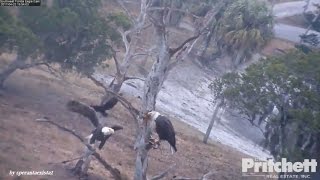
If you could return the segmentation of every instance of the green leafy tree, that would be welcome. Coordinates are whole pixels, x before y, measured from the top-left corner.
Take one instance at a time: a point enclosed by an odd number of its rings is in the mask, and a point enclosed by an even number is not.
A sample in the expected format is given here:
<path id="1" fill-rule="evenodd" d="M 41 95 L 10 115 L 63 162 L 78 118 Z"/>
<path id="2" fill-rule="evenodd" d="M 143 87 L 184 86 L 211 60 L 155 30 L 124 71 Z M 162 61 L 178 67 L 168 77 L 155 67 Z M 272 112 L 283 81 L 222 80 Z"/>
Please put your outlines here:
<path id="1" fill-rule="evenodd" d="M 17 69 L 22 69 L 41 64 L 57 63 L 60 64 L 63 70 L 74 70 L 85 75 L 93 73 L 94 67 L 107 59 L 111 54 L 110 42 L 119 40 L 120 36 L 113 27 L 107 24 L 112 20 L 107 20 L 99 15 L 98 10 L 100 4 L 99 0 L 90 1 L 86 0 L 74 0 L 62 1 L 54 1 L 52 6 L 20 8 L 18 10 L 18 15 L 14 16 L 9 13 L 8 9 L 4 8 L 0 8 L 0 47 L 7 51 L 16 53 L 18 58 L 0 72 L 0 86 L 2 87 L 5 79 L 13 72 Z"/>
<path id="2" fill-rule="evenodd" d="M 273 18 L 271 10 L 267 6 L 265 2 L 256 0 L 236 0 L 232 1 L 222 1 L 225 3 L 220 10 L 215 16 L 215 20 L 212 24 L 212 26 L 208 34 L 204 39 L 203 44 L 198 53 L 199 56 L 203 56 L 206 52 L 210 44 L 210 41 L 215 41 L 212 43 L 217 52 L 213 54 L 220 55 L 227 53 L 233 57 L 233 62 L 235 67 L 241 63 L 245 58 L 249 58 L 254 53 L 261 49 L 266 42 L 272 38 L 273 22 Z"/>
<path id="3" fill-rule="evenodd" d="M 236 110 L 241 114 L 248 118 L 253 124 L 257 125 L 262 122 L 266 123 L 265 133 L 266 141 L 266 145 L 275 158 L 285 157 L 291 160 L 300 160 L 304 158 L 320 158 L 318 153 L 320 149 L 320 68 L 319 64 L 320 54 L 316 53 L 305 54 L 300 52 L 292 52 L 288 54 L 280 57 L 272 57 L 250 66 L 242 73 L 229 73 L 216 80 L 211 84 L 216 100 L 222 99 L 226 106 Z M 279 111 L 275 113 L 274 109 Z"/>
<path id="4" fill-rule="evenodd" d="M 218 40 L 220 45 L 226 48 L 228 52 L 234 56 L 234 64 L 237 65 L 246 57 L 250 56 L 254 52 L 258 50 L 272 37 L 273 19 L 271 11 L 264 2 L 255 0 L 236 0 L 228 5 L 225 10 L 223 14 L 221 19 L 217 23 L 216 31 L 218 31 L 217 35 L 222 38 Z"/>

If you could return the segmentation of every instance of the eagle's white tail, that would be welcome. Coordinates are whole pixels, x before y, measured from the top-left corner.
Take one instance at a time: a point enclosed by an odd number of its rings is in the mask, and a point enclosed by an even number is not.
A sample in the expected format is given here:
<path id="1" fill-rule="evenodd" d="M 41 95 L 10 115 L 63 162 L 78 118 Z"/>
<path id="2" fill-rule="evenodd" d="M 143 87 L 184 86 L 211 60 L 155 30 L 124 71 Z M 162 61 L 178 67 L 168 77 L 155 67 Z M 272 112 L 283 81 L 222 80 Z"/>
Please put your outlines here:
<path id="1" fill-rule="evenodd" d="M 93 135 L 94 134 L 90 134 L 90 135 L 85 137 L 85 139 L 89 140 L 88 141 L 88 144 L 90 144 L 90 141 Z"/>
<path id="2" fill-rule="evenodd" d="M 172 146 L 170 145 L 171 154 L 175 154 L 173 153 L 175 152 Z"/>
<path id="3" fill-rule="evenodd" d="M 89 134 L 91 135 L 84 137 L 87 139 L 91 139 L 93 135 L 94 134 Z"/>

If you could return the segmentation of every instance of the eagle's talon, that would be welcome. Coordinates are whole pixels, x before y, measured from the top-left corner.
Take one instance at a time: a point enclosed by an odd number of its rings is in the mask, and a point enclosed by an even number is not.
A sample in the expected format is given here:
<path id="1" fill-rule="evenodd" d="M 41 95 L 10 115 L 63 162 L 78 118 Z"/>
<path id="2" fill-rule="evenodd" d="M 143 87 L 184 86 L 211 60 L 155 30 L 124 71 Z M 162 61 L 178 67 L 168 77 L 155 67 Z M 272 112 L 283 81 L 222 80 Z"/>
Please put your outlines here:
<path id="1" fill-rule="evenodd" d="M 152 147 L 154 149 L 158 149 L 160 145 L 160 140 L 156 138 L 151 137 L 150 136 L 149 143 Z"/>
<path id="2" fill-rule="evenodd" d="M 144 114 L 143 117 L 144 122 L 149 123 L 151 129 L 151 133 L 156 132 L 160 138 L 157 140 L 151 137 L 149 140 L 150 140 L 150 145 L 154 145 L 152 146 L 158 145 L 159 147 L 160 143 L 160 140 L 166 140 L 170 145 L 173 149 L 175 151 L 177 151 L 176 144 L 175 132 L 173 126 L 171 122 L 167 117 L 160 114 L 159 112 L 155 111 L 151 111 Z"/>

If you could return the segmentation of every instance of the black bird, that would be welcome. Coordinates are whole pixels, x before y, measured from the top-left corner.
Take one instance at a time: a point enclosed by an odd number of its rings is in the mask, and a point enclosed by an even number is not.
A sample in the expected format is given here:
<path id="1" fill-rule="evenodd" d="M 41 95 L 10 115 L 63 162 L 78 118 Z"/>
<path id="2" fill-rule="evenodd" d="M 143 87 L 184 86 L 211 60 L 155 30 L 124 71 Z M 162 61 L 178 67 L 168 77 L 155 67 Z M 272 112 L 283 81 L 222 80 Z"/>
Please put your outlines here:
<path id="1" fill-rule="evenodd" d="M 103 126 L 99 125 L 96 129 L 92 131 L 92 133 L 88 136 L 90 145 L 91 144 L 94 144 L 96 140 L 99 141 L 100 141 L 99 149 L 101 150 L 105 143 L 107 139 L 113 135 L 115 131 L 123 129 L 121 126 L 116 126 L 116 125 L 111 127 Z"/>
<path id="2" fill-rule="evenodd" d="M 109 100 L 108 101 L 101 105 L 91 105 L 91 106 L 96 112 L 100 112 L 102 115 L 106 117 L 108 114 L 104 111 L 112 109 L 118 102 L 118 98 L 119 97 L 115 96 L 113 97 Z M 122 93 L 121 93 L 118 95 L 122 96 Z"/>
<path id="3" fill-rule="evenodd" d="M 170 145 L 170 147 L 174 149 L 175 153 L 177 151 L 176 144 L 175 131 L 171 122 L 167 117 L 160 114 L 159 112 L 155 111 L 149 111 L 144 118 L 147 120 L 151 120 L 151 126 L 153 133 L 155 130 L 159 137 L 159 140 L 163 140 L 167 141 Z M 173 152 L 171 148 L 172 154 Z"/>

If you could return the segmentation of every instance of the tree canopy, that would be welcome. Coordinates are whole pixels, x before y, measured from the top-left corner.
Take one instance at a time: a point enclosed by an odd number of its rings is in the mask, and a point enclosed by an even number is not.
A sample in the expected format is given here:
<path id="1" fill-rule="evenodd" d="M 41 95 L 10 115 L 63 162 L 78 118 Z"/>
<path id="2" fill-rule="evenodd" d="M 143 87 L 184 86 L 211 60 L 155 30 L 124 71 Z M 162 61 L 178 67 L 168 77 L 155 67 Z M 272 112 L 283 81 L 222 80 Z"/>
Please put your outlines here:
<path id="1" fill-rule="evenodd" d="M 204 58 L 213 59 L 222 55 L 229 55 L 231 56 L 235 67 L 241 63 L 244 59 L 249 58 L 254 53 L 261 49 L 273 36 L 273 20 L 272 11 L 265 2 L 256 0 L 227 0 L 223 1 L 213 0 L 206 2 L 208 3 L 195 12 L 199 15 L 203 14 L 210 9 L 210 5 L 223 4 L 215 16 L 215 20 L 212 22 L 212 26 L 208 34 L 204 39 L 204 43 L 202 48 L 198 53 L 199 57 L 205 55 Z M 213 47 L 211 54 L 206 55 L 206 52 L 209 46 Z"/>
<path id="2" fill-rule="evenodd" d="M 291 159 L 305 157 L 317 157 L 316 152 L 319 152 L 320 116 L 320 54 L 317 52 L 306 54 L 296 51 L 279 57 L 271 57 L 250 66 L 242 73 L 229 73 L 220 78 L 216 79 L 211 85 L 216 99 L 222 99 L 227 106 L 237 110 L 240 114 L 244 115 L 253 123 L 258 124 L 262 122 L 266 122 L 266 130 L 265 135 L 267 140 L 266 145 L 275 157 L 287 157 Z"/>
<path id="3" fill-rule="evenodd" d="M 127 27 L 131 25 L 126 22 L 126 17 L 120 16 L 116 14 L 106 19 L 99 14 L 100 0 L 69 0 L 67 1 L 61 0 L 59 1 L 53 1 L 53 4 L 49 6 L 33 7 L 19 7 L 17 15 L 12 15 L 9 10 L 3 7 L 0 10 L 0 46 L 9 51 L 14 50 L 23 62 L 29 57 L 41 57 L 42 60 L 48 62 L 55 62 L 60 64 L 63 69 L 72 69 L 85 74 L 89 74 L 93 72 L 94 67 L 111 56 L 110 42 L 119 40 L 121 36 L 110 23 L 115 21 L 117 25 Z"/>

